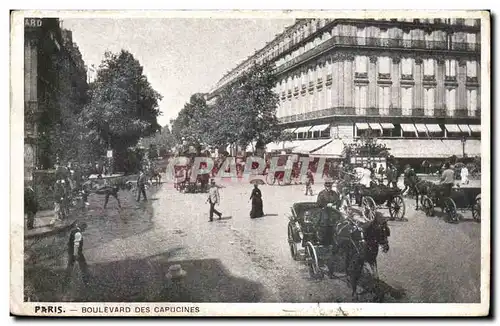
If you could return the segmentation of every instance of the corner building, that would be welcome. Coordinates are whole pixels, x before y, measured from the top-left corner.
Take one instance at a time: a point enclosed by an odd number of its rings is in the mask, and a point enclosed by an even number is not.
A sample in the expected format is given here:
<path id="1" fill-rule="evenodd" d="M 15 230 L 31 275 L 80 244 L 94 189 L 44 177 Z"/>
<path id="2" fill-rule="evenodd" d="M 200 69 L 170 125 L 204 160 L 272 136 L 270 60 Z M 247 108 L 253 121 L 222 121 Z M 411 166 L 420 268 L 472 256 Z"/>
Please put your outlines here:
<path id="1" fill-rule="evenodd" d="M 299 19 L 281 34 L 221 79 L 212 93 L 213 97 L 226 85 L 237 79 L 239 74 L 254 63 L 269 60 L 275 63 L 275 72 L 279 80 L 275 88 L 280 100 L 277 115 L 284 127 L 295 134 L 296 141 L 268 144 L 266 151 L 286 151 L 314 156 L 340 157 L 344 143 L 369 134 L 386 144 L 391 150 L 391 154 L 400 159 L 445 158 L 455 154 L 459 157 L 480 155 L 481 108 L 480 97 L 480 19 L 475 19 Z"/>

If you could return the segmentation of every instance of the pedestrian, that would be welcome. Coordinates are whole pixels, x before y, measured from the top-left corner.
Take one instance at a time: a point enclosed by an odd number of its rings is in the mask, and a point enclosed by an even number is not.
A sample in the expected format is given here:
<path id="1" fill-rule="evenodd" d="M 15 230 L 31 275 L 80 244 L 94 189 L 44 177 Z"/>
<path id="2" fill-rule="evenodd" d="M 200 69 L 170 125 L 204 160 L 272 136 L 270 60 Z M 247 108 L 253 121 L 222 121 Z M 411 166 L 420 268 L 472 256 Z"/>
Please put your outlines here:
<path id="1" fill-rule="evenodd" d="M 444 166 L 444 170 L 442 173 L 441 177 L 440 182 L 443 186 L 443 193 L 444 197 L 450 197 L 452 188 L 453 188 L 454 182 L 454 176 L 455 174 L 453 170 L 450 166 L 450 163 L 446 162 Z"/>
<path id="2" fill-rule="evenodd" d="M 468 167 L 464 164 L 461 169 L 461 183 L 463 184 L 467 184 L 469 183 L 469 179 L 468 178 L 469 174 Z"/>
<path id="3" fill-rule="evenodd" d="M 388 181 L 388 186 L 395 189 L 397 188 L 397 181 L 398 177 L 397 173 L 398 173 L 396 168 L 393 164 L 389 164 L 389 165 L 386 172 Z"/>
<path id="4" fill-rule="evenodd" d="M 258 187 L 258 183 L 255 183 L 251 194 L 250 199 L 252 202 L 252 208 L 250 213 L 250 217 L 253 218 L 263 217 L 264 215 L 263 210 L 263 206 L 262 195 L 261 191 Z"/>
<path id="5" fill-rule="evenodd" d="M 382 164 L 379 164 L 378 172 L 379 178 L 380 183 L 383 184 L 385 172 L 385 170 Z"/>
<path id="6" fill-rule="evenodd" d="M 212 222 L 213 220 L 213 216 L 214 212 L 218 216 L 220 221 L 222 214 L 215 209 L 215 205 L 219 205 L 220 203 L 220 197 L 218 188 L 215 182 L 216 181 L 212 179 L 211 181 L 211 185 L 209 191 L 209 196 L 207 200 L 208 203 L 209 201 L 210 206 L 209 217 L 209 221 Z"/>
<path id="7" fill-rule="evenodd" d="M 306 197 L 309 193 L 312 197 L 313 195 L 312 186 L 314 183 L 314 176 L 312 170 L 309 168 L 306 174 L 306 186 L 305 193 Z"/>
<path id="8" fill-rule="evenodd" d="M 141 192 L 144 198 L 144 199 L 142 200 L 147 201 L 146 190 L 145 192 L 145 187 L 147 180 L 146 181 L 146 176 L 142 169 L 141 168 L 137 181 L 137 191 L 138 195 L 137 197 L 137 201 L 140 201 L 141 194 Z"/>
<path id="9" fill-rule="evenodd" d="M 24 205 L 25 213 L 27 217 L 27 229 L 30 230 L 34 228 L 34 220 L 38 209 L 38 205 L 36 195 L 32 187 L 27 187 L 24 191 Z"/>
<path id="10" fill-rule="evenodd" d="M 405 166 L 404 175 L 404 184 L 405 188 L 403 189 L 402 194 L 403 194 L 408 190 L 410 190 L 410 185 L 411 181 L 410 180 L 416 176 L 415 172 L 412 167 L 408 164 Z"/>
<path id="11" fill-rule="evenodd" d="M 65 291 L 71 279 L 74 265 L 77 261 L 81 272 L 82 280 L 85 285 L 88 285 L 89 281 L 89 277 L 88 266 L 85 258 L 83 254 L 83 234 L 87 227 L 87 223 L 81 222 L 83 223 L 77 225 L 70 233 L 68 244 L 68 262 L 67 266 L 65 279 L 63 285 Z"/>

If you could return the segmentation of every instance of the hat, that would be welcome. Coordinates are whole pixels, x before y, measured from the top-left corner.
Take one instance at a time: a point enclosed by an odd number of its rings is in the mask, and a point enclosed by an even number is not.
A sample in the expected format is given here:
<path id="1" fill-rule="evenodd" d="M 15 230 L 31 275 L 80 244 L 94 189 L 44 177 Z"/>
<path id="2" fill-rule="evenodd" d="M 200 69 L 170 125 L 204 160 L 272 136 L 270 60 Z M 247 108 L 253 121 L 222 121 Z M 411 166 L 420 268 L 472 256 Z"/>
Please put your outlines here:
<path id="1" fill-rule="evenodd" d="M 327 185 L 331 185 L 333 184 L 333 180 L 330 178 L 326 178 L 324 184 Z"/>
<path id="2" fill-rule="evenodd" d="M 182 269 L 181 265 L 177 264 L 170 266 L 166 275 L 167 278 L 170 279 L 176 279 L 184 277 L 188 273 Z"/>

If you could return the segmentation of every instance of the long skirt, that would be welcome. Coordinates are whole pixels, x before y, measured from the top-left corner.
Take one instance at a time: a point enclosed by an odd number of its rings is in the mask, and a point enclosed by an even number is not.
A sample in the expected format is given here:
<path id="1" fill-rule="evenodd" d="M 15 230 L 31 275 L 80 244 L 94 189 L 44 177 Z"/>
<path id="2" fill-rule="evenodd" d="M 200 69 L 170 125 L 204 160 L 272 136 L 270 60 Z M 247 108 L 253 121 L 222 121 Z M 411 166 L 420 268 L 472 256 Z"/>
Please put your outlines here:
<path id="1" fill-rule="evenodd" d="M 250 217 L 253 218 L 263 217 L 264 216 L 263 209 L 263 204 L 262 199 L 258 198 L 254 198 L 253 200 L 252 198 L 252 208 L 250 213 Z"/>

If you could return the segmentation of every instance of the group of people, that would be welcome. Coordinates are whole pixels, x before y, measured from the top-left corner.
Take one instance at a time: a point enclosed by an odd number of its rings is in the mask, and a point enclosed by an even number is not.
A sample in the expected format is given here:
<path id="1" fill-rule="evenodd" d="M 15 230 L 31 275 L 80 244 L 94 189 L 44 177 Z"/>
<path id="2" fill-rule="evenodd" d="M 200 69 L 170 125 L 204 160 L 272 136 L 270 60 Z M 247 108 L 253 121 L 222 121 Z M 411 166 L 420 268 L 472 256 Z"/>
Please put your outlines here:
<path id="1" fill-rule="evenodd" d="M 222 213 L 217 210 L 214 206 L 220 205 L 220 195 L 219 190 L 220 186 L 217 185 L 214 179 L 211 179 L 210 186 L 208 194 L 207 203 L 209 203 L 209 222 L 212 222 L 214 218 L 214 214 L 217 215 L 219 220 L 222 219 Z M 257 183 L 254 183 L 254 187 L 251 193 L 249 201 L 251 201 L 251 205 L 250 218 L 257 218 L 265 216 L 263 209 L 262 191 L 259 188 Z"/>

